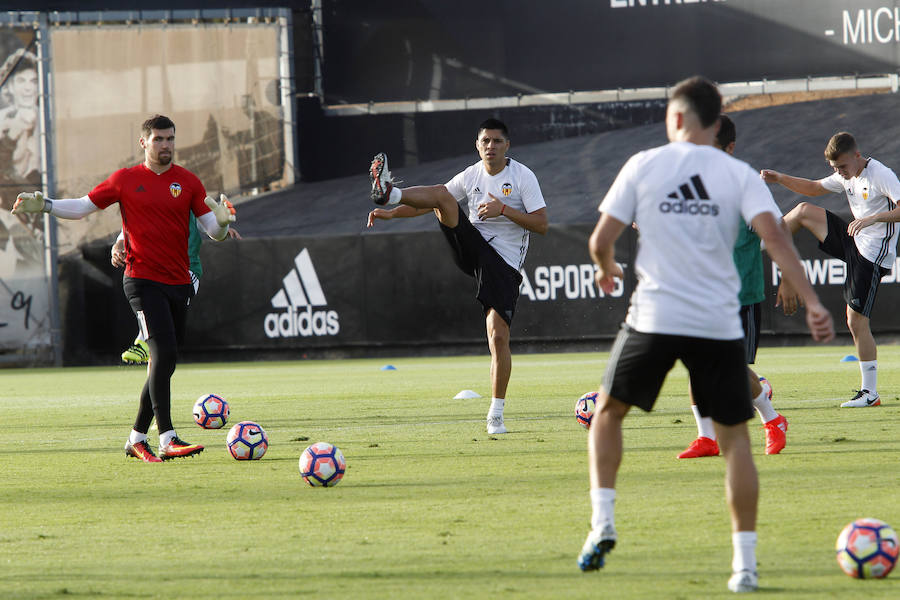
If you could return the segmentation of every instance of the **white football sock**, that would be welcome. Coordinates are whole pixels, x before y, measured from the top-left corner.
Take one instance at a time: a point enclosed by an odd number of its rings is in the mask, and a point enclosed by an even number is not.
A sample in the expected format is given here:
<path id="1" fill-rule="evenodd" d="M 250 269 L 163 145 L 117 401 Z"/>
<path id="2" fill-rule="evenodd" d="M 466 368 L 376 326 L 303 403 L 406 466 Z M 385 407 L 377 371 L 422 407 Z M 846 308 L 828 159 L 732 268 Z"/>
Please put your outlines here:
<path id="1" fill-rule="evenodd" d="M 140 442 L 147 440 L 147 434 L 138 432 L 137 430 L 132 430 L 129 436 L 129 442 L 134 445 Z"/>
<path id="2" fill-rule="evenodd" d="M 756 562 L 755 551 L 757 540 L 757 535 L 755 531 L 741 531 L 732 533 L 733 553 L 733 558 L 732 567 L 734 572 L 745 570 L 756 572 Z"/>
<path id="3" fill-rule="evenodd" d="M 761 392 L 752 402 L 754 407 L 758 412 L 762 421 L 764 424 L 778 417 L 778 413 L 774 409 L 768 397 L 767 389 L 764 386 Z"/>
<path id="4" fill-rule="evenodd" d="M 400 202 L 402 195 L 402 190 L 393 186 L 386 204 L 391 205 L 397 204 Z"/>
<path id="5" fill-rule="evenodd" d="M 501 398 L 492 397 L 491 404 L 488 413 L 488 417 L 495 416 L 503 416 L 504 407 L 505 403 L 505 399 Z"/>
<path id="6" fill-rule="evenodd" d="M 174 429 L 164 432 L 160 433 L 159 437 L 160 439 L 160 447 L 166 446 L 170 441 L 176 437 L 176 433 Z"/>
<path id="7" fill-rule="evenodd" d="M 706 437 L 713 440 L 716 440 L 716 436 L 714 426 L 711 417 L 704 417 L 700 415 L 698 407 L 695 405 L 690 405 L 697 425 L 698 433 L 698 437 Z"/>
<path id="8" fill-rule="evenodd" d="M 614 524 L 614 504 L 617 491 L 613 488 L 594 488 L 590 490 L 590 496 L 592 508 L 591 526 L 592 530 L 600 528 L 606 523 Z"/>
<path id="9" fill-rule="evenodd" d="M 873 396 L 877 394 L 877 360 L 873 360 L 871 361 L 860 361 L 859 364 L 862 380 L 861 389 L 868 390 Z"/>

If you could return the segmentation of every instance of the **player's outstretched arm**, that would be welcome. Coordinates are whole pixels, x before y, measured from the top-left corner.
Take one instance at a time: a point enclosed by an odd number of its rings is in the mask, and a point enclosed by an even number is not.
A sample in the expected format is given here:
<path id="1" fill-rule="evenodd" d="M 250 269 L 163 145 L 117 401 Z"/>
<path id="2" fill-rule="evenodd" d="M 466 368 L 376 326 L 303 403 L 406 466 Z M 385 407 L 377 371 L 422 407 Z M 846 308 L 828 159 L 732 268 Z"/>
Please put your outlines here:
<path id="1" fill-rule="evenodd" d="M 803 178 L 791 176 L 780 172 L 768 169 L 764 169 L 760 171 L 760 178 L 767 183 L 778 183 L 790 190 L 803 195 L 812 197 L 824 195 L 830 192 L 820 182 Z"/>
<path id="2" fill-rule="evenodd" d="M 795 314 L 799 307 L 803 306 L 803 300 L 789 283 L 782 278 L 777 291 L 775 307 L 781 306 L 785 315 L 788 316 Z M 789 242 L 795 255 L 799 256 L 792 241 L 792 234 L 790 228 L 784 220 L 780 219 L 779 224 L 782 231 Z"/>
<path id="3" fill-rule="evenodd" d="M 598 286 L 603 292 L 609 294 L 615 290 L 615 278 L 623 278 L 624 274 L 620 266 L 616 263 L 614 253 L 614 244 L 627 225 L 605 213 L 600 218 L 589 240 L 589 252 L 593 260 L 599 268 L 595 275 L 595 279 Z"/>
<path id="4" fill-rule="evenodd" d="M 822 304 L 807 278 L 793 245 L 776 222 L 774 215 L 764 211 L 753 218 L 751 224 L 753 228 L 765 242 L 768 253 L 781 269 L 783 278 L 796 290 L 806 307 L 806 320 L 814 341 L 827 342 L 834 338 L 834 327 L 832 317 Z"/>
<path id="5" fill-rule="evenodd" d="M 367 228 L 373 227 L 376 220 L 390 220 L 394 218 L 414 218 L 433 211 L 429 208 L 423 208 L 419 209 L 406 205 L 399 205 L 392 209 L 387 209 L 377 208 L 373 210 L 368 214 L 367 223 Z"/>
<path id="6" fill-rule="evenodd" d="M 43 193 L 39 191 L 25 192 L 18 194 L 15 204 L 11 210 L 12 214 L 34 213 L 47 212 L 56 217 L 75 220 L 80 219 L 100 209 L 86 196 L 74 199 L 59 199 L 55 200 L 44 197 Z"/>

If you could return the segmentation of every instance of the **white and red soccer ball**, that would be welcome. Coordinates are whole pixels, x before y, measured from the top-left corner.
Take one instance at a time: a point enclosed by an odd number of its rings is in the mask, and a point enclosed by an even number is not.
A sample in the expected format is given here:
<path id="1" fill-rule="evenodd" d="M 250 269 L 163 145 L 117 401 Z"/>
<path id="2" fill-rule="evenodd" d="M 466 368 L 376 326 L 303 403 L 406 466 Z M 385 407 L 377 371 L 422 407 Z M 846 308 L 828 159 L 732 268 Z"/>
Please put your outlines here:
<path id="1" fill-rule="evenodd" d="M 898 535 L 891 526 L 880 520 L 872 518 L 860 518 L 845 526 L 836 540 L 836 556 L 838 564 L 847 575 L 856 578 L 882 578 L 888 575 L 894 567 L 898 558 Z"/>
<path id="2" fill-rule="evenodd" d="M 193 409 L 193 417 L 196 423 L 201 427 L 205 429 L 221 429 L 226 423 L 229 415 L 230 409 L 228 402 L 220 396 L 215 394 L 207 394 L 200 397 L 195 403 Z"/>
<path id="3" fill-rule="evenodd" d="M 343 454 L 338 447 L 326 442 L 318 442 L 307 447 L 300 456 L 299 463 L 299 470 L 302 477 L 310 486 L 319 487 L 317 486 L 329 487 L 337 485 L 345 474 L 346 464 Z"/>
<path id="4" fill-rule="evenodd" d="M 254 460 L 259 459 L 266 453 L 268 446 L 268 438 L 266 433 L 258 423 L 251 421 L 241 421 L 233 426 L 227 435 L 226 442 L 227 448 L 232 457 L 237 460 Z"/>
<path id="5" fill-rule="evenodd" d="M 586 429 L 589 429 L 595 409 L 598 392 L 588 392 L 582 396 L 576 401 L 574 411 L 577 422 Z"/>

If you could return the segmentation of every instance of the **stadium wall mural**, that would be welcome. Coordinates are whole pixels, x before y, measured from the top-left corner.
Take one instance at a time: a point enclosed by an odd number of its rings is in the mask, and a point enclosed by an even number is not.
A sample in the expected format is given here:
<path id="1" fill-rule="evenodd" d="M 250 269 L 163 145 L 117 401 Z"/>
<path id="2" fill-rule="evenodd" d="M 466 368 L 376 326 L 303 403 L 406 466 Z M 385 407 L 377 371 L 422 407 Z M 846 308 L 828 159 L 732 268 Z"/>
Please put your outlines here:
<path id="1" fill-rule="evenodd" d="M 40 79 L 36 34 L 33 28 L 8 27 L 0 30 L 0 362 L 30 360 L 47 354 L 51 341 L 51 321 L 49 313 L 49 280 L 45 274 L 44 253 L 44 220 L 41 215 L 15 216 L 9 213 L 18 193 L 41 188 L 42 167 L 41 124 L 39 101 Z"/>

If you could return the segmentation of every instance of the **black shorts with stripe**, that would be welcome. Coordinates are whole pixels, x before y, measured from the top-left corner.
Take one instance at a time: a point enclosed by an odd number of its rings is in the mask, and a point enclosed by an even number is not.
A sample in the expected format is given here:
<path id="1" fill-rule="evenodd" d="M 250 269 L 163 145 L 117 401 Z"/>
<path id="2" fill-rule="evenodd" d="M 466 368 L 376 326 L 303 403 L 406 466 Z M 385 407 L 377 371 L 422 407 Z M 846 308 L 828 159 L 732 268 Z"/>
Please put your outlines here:
<path id="1" fill-rule="evenodd" d="M 460 205 L 458 225 L 453 229 L 441 223 L 440 227 L 450 245 L 454 260 L 461 270 L 475 279 L 476 289 L 476 297 L 482 305 L 485 313 L 490 309 L 494 309 L 509 326 L 515 312 L 522 276 L 517 270 L 510 266 L 484 238 L 468 219 Z"/>
<path id="2" fill-rule="evenodd" d="M 740 309 L 740 315 L 744 334 L 745 358 L 747 364 L 754 364 L 759 342 L 761 318 L 761 303 L 746 305 L 742 305 Z"/>
<path id="3" fill-rule="evenodd" d="M 752 419 L 753 413 L 748 382 L 743 339 L 722 340 L 663 334 L 643 333 L 623 324 L 614 343 L 603 381 L 603 387 L 610 396 L 648 412 L 652 410 L 667 375 L 677 360 L 681 360 L 689 372 L 692 393 L 700 414 L 724 425 L 733 425 Z"/>
<path id="4" fill-rule="evenodd" d="M 860 255 L 852 236 L 847 233 L 848 223 L 832 212 L 826 211 L 828 232 L 826 238 L 818 244 L 820 249 L 831 256 L 841 260 L 847 264 L 847 276 L 844 283 L 843 296 L 848 306 L 856 312 L 869 317 L 873 306 L 880 281 L 883 276 L 890 274 L 891 270 L 877 265 Z"/>

